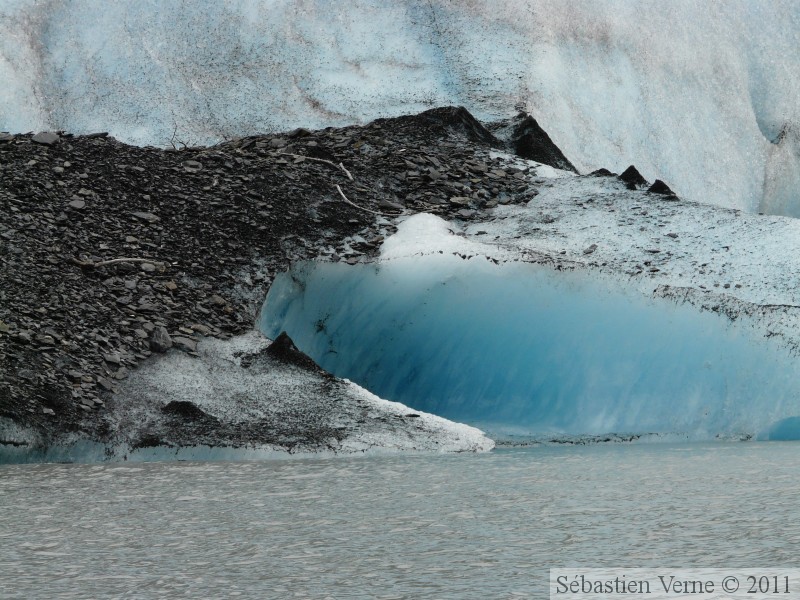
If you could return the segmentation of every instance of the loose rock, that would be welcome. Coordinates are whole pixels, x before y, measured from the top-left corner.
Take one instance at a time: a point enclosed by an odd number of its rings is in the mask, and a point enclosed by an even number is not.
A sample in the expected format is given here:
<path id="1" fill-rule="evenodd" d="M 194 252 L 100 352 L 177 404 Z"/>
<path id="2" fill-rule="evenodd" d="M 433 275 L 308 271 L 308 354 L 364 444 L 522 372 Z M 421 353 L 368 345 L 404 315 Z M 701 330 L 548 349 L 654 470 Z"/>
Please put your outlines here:
<path id="1" fill-rule="evenodd" d="M 52 145 L 60 141 L 60 135 L 50 132 L 41 132 L 34 135 L 31 139 L 34 142 L 44 145 Z"/>
<path id="2" fill-rule="evenodd" d="M 153 351 L 162 353 L 165 352 L 172 347 L 173 342 L 166 328 L 161 325 L 153 330 L 150 340 L 150 347 Z"/>

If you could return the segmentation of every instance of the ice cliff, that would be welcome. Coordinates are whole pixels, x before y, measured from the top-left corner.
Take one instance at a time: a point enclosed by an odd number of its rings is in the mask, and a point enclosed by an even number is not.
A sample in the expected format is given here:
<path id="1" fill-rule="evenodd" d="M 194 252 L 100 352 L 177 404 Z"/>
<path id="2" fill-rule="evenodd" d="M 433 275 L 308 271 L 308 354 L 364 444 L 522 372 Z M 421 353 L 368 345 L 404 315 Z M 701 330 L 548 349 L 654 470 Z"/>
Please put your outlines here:
<path id="1" fill-rule="evenodd" d="M 602 166 L 620 170 L 633 161 L 648 179 L 662 178 L 689 199 L 756 212 L 800 215 L 800 18 L 800 4 L 792 1 L 711 3 L 704 0 L 582 3 L 557 0 L 499 0 L 489 3 L 454 0 L 359 0 L 345 4 L 324 0 L 127 2 L 120 0 L 6 0 L 0 6 L 0 130 L 64 129 L 77 132 L 109 130 L 122 140 L 139 144 L 200 143 L 259 131 L 346 124 L 448 104 L 462 104 L 484 119 L 504 117 L 514 105 L 531 112 L 582 173 Z"/>
<path id="2" fill-rule="evenodd" d="M 350 378 L 381 395 L 449 418 L 478 424 L 495 434 L 546 436 L 620 434 L 684 435 L 694 439 L 732 438 L 796 438 L 800 432 L 800 384 L 795 376 L 800 308 L 795 276 L 800 232 L 796 219 L 754 216 L 629 189 L 616 177 L 579 177 L 527 162 L 539 176 L 539 194 L 525 206 L 503 205 L 467 224 L 420 213 L 409 218 L 384 242 L 377 261 L 357 266 L 308 262 L 275 280 L 263 309 L 261 327 L 268 336 L 285 329 L 304 351 L 333 373 Z M 521 168 L 524 161 L 505 157 Z"/>

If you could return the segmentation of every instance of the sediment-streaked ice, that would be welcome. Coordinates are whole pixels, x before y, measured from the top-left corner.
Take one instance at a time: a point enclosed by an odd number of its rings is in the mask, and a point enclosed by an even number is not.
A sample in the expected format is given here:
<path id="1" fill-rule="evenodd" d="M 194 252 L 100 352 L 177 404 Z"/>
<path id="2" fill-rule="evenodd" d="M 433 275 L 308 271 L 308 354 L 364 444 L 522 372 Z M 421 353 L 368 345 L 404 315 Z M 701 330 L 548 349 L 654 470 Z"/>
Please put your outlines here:
<path id="1" fill-rule="evenodd" d="M 405 452 L 475 452 L 491 450 L 495 444 L 478 429 L 382 399 L 349 381 L 343 381 L 267 357 L 263 352 L 271 342 L 255 331 L 226 341 L 209 338 L 199 343 L 199 358 L 174 351 L 135 370 L 108 403 L 104 418 L 110 432 L 106 439 L 77 434 L 47 441 L 7 420 L 0 419 L 0 462 L 78 462 L 174 460 L 250 460 L 293 457 L 374 454 Z M 191 402 L 205 417 L 174 418 L 162 410 L 171 401 Z"/>

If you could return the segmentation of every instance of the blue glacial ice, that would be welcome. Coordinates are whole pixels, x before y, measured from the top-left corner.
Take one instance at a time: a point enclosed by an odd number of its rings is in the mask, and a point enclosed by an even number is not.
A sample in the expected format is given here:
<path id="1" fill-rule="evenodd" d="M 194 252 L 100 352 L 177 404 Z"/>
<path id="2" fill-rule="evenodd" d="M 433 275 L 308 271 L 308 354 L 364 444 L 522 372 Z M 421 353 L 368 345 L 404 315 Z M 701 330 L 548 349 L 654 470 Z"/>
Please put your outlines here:
<path id="1" fill-rule="evenodd" d="M 262 310 L 259 327 L 270 337 L 285 329 L 300 348 L 331 372 L 354 381 L 382 397 L 458 421 L 481 426 L 491 433 L 528 435 L 632 433 L 682 434 L 697 439 L 742 435 L 781 439 L 800 433 L 800 381 L 796 376 L 796 357 L 778 340 L 765 337 L 744 318 L 736 320 L 666 298 L 644 294 L 627 279 L 589 269 L 557 270 L 550 265 L 492 259 L 489 248 L 450 234 L 447 223 L 430 215 L 415 215 L 402 224 L 399 233 L 386 241 L 379 261 L 352 266 L 339 263 L 307 262 L 276 278 Z M 789 418 L 782 426 L 770 425 Z"/>
<path id="2" fill-rule="evenodd" d="M 582 173 L 604 166 L 618 172 L 633 162 L 648 179 L 661 178 L 684 198 L 752 211 L 800 216 L 800 4 L 792 0 L 709 2 L 705 0 L 576 2 L 561 0 L 497 0 L 485 3 L 456 0 L 359 0 L 342 4 L 325 0 L 229 1 L 4 0 L 0 7 L 0 130 L 64 129 L 76 132 L 107 130 L 126 142 L 158 145 L 214 142 L 226 137 L 302 127 L 340 126 L 447 104 L 464 105 L 482 119 L 508 116 L 516 106 L 529 110 Z"/>

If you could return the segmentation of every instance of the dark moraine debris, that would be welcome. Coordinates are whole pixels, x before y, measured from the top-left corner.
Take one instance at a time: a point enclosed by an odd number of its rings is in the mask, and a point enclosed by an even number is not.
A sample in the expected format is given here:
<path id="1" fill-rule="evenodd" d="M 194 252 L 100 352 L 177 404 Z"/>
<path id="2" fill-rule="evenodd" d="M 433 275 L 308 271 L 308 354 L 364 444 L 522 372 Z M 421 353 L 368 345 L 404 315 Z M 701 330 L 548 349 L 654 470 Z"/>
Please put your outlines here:
<path id="1" fill-rule="evenodd" d="M 445 107 L 364 125 L 249 136 L 202 148 L 165 149 L 125 145 L 104 132 L 89 135 L 0 133 L 0 384 L 0 426 L 23 430 L 44 441 L 76 436 L 104 443 L 119 439 L 137 440 L 140 446 L 176 443 L 288 444 L 287 438 L 273 435 L 286 429 L 286 414 L 267 415 L 248 429 L 167 415 L 160 411 L 166 401 L 197 400 L 188 394 L 168 397 L 144 389 L 144 395 L 130 394 L 137 371 L 167 360 L 203 360 L 202 338 L 228 339 L 250 331 L 275 275 L 297 261 L 323 258 L 351 263 L 370 260 L 397 225 L 376 223 L 376 212 L 386 216 L 425 211 L 447 219 L 471 217 L 500 204 L 529 201 L 538 184 L 529 170 L 511 167 L 491 150 L 511 150 L 510 137 L 528 116 L 485 127 L 463 107 Z M 333 380 L 285 336 L 260 352 L 240 357 L 247 377 L 288 363 L 323 374 L 325 386 Z M 165 422 L 150 429 L 125 415 L 151 415 L 153 408 Z M 291 433 L 295 440 L 307 432 L 311 444 L 319 437 L 300 420 Z M 565 164 L 536 154 L 534 159 L 561 167 Z M 138 438 L 141 428 L 153 438 Z M 186 406 L 177 413 L 196 414 Z M 351 202 L 344 203 L 337 186 Z"/>
<path id="2" fill-rule="evenodd" d="M 412 124 L 418 127 L 442 133 L 454 133 L 474 143 L 480 143 L 499 148 L 503 147 L 503 143 L 497 138 L 463 106 L 457 107 L 452 106 L 427 110 L 417 115 L 400 117 L 395 119 L 380 119 L 374 122 L 378 125 L 388 121 L 392 121 L 400 125 Z"/>
<path id="3" fill-rule="evenodd" d="M 513 150 L 518 156 L 560 169 L 574 172 L 578 171 L 532 116 L 522 113 L 517 117 L 518 121 L 512 132 L 509 140 Z"/>
<path id="4" fill-rule="evenodd" d="M 171 401 L 161 409 L 163 413 L 186 420 L 195 421 L 202 421 L 209 420 L 216 421 L 217 419 L 204 411 L 190 401 Z"/>
<path id="5" fill-rule="evenodd" d="M 44 145 L 51 145 L 56 143 L 60 141 L 60 137 L 58 134 L 50 132 L 41 132 L 34 135 L 31 139 L 33 142 Z"/>
<path id="6" fill-rule="evenodd" d="M 263 352 L 268 356 L 285 363 L 291 364 L 310 371 L 318 372 L 322 370 L 313 359 L 298 349 L 286 332 L 281 332 L 271 345 Z"/>
<path id="7" fill-rule="evenodd" d="M 593 171 L 589 174 L 590 176 L 601 177 L 610 177 L 617 176 L 617 174 L 612 172 L 605 168 L 601 168 Z"/>
<path id="8" fill-rule="evenodd" d="M 152 434 L 145 434 L 140 437 L 131 445 L 132 449 L 142 449 L 149 448 L 168 447 L 172 446 L 166 441 L 161 439 L 158 435 Z"/>
<path id="9" fill-rule="evenodd" d="M 648 187 L 648 192 L 676 198 L 677 196 L 666 183 L 659 179 L 656 179 L 652 186 Z"/>
<path id="10" fill-rule="evenodd" d="M 627 187 L 633 190 L 643 186 L 647 186 L 648 182 L 632 164 L 619 176 L 619 179 L 626 183 Z"/>

